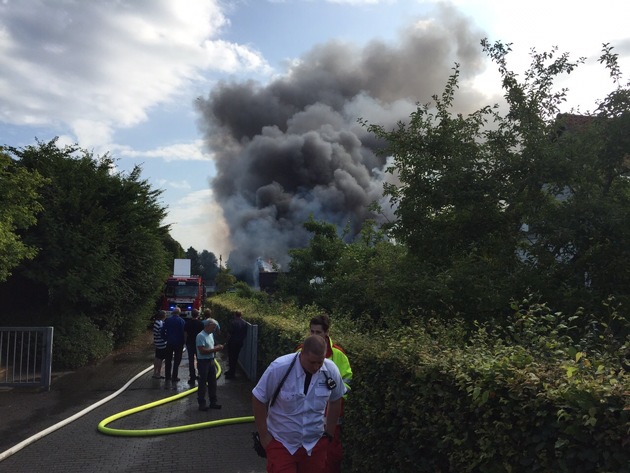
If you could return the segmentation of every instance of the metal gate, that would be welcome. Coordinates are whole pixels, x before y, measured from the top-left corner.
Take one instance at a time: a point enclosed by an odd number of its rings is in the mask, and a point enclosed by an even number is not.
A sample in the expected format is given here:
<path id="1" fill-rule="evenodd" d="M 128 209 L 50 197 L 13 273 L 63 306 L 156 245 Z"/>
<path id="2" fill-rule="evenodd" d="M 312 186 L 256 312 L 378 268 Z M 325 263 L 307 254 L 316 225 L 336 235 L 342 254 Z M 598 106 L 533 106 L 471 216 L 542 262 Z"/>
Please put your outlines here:
<path id="1" fill-rule="evenodd" d="M 53 340 L 53 327 L 0 327 L 0 386 L 21 387 L 42 387 L 50 390 L 51 378 L 52 352 Z"/>
<path id="2" fill-rule="evenodd" d="M 257 381 L 257 352 L 258 330 L 258 325 L 253 325 L 247 322 L 248 328 L 241 352 L 239 354 L 239 362 L 248 379 L 252 381 Z"/>

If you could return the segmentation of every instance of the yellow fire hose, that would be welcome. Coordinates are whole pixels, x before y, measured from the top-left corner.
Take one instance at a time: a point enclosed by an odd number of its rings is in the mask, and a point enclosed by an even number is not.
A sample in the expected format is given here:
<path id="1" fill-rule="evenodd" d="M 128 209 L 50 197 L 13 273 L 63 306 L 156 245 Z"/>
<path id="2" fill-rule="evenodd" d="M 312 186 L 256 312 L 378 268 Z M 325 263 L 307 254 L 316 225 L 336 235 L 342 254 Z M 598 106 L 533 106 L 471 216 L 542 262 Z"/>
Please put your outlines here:
<path id="1" fill-rule="evenodd" d="M 136 430 L 116 429 L 106 426 L 114 421 L 144 410 L 147 410 L 174 401 L 189 395 L 197 391 L 199 387 L 194 388 L 160 400 L 130 409 L 111 416 L 101 421 L 98 425 L 98 431 L 107 435 L 118 436 L 139 437 L 163 435 L 184 432 L 206 428 L 243 423 L 254 422 L 254 416 L 249 416 L 216 420 L 199 423 L 170 427 L 151 429 Z M 221 367 L 215 358 L 215 362 L 217 369 L 217 379 L 221 373 Z"/>

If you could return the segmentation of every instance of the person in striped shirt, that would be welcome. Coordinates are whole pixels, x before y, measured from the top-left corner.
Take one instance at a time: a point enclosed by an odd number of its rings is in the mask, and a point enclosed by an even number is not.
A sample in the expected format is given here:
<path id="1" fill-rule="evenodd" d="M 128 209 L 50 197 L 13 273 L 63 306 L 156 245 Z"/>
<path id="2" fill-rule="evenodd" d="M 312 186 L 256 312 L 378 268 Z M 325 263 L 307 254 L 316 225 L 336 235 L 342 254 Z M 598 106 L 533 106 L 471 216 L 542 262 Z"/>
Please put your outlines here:
<path id="1" fill-rule="evenodd" d="M 158 379 L 165 378 L 161 376 L 162 364 L 166 356 L 166 340 L 162 337 L 161 330 L 167 313 L 163 310 L 160 310 L 153 325 L 153 341 L 155 349 L 154 368 L 153 378 Z"/>

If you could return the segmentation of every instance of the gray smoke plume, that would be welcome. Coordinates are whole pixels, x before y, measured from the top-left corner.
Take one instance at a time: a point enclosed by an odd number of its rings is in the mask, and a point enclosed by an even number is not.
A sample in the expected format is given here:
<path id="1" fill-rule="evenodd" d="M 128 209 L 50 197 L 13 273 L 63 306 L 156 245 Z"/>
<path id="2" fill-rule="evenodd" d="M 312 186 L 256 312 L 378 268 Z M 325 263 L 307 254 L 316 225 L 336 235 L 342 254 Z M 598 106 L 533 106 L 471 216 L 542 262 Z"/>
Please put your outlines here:
<path id="1" fill-rule="evenodd" d="M 374 153 L 380 144 L 356 121 L 360 118 L 392 129 L 398 120 L 406 120 L 419 103 L 428 102 L 433 94 L 440 94 L 456 61 L 461 65 L 461 81 L 480 72 L 483 62 L 479 42 L 484 35 L 452 8 L 443 7 L 436 19 L 416 23 L 401 34 L 399 43 L 392 45 L 376 40 L 361 48 L 350 44 L 333 41 L 317 46 L 303 57 L 286 75 L 266 85 L 250 82 L 227 82 L 219 84 L 208 97 L 197 101 L 206 144 L 215 155 L 217 173 L 212 183 L 213 191 L 228 224 L 233 248 L 228 263 L 234 274 L 250 277 L 258 257 L 275 261 L 284 269 L 288 268 L 288 249 L 306 246 L 309 236 L 302 226 L 309 216 L 335 224 L 340 229 L 349 226 L 351 239 L 357 233 L 366 218 L 376 218 L 366 209 L 373 201 L 383 202 L 382 189 L 386 159 Z M 385 203 L 384 209 L 391 212 L 390 206 Z"/>

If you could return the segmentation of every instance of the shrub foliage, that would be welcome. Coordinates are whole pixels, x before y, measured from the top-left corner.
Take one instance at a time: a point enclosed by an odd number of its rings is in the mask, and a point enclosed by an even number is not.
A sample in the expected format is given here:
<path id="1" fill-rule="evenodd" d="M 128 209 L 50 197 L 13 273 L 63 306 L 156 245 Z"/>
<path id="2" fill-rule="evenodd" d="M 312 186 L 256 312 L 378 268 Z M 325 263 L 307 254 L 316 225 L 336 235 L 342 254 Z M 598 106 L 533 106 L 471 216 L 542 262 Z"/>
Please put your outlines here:
<path id="1" fill-rule="evenodd" d="M 159 202 L 161 191 L 152 189 L 140 175 L 140 167 L 127 174 L 115 173 L 114 160 L 108 156 L 95 157 L 91 153 L 76 146 L 60 147 L 53 141 L 22 148 L 5 148 L 17 168 L 46 179 L 40 189 L 42 210 L 37 214 L 36 222 L 21 232 L 23 244 L 38 251 L 34 259 L 22 261 L 0 288 L 0 295 L 7 299 L 24 301 L 19 319 L 13 317 L 9 324 L 30 325 L 36 320 L 55 327 L 54 345 L 56 368 L 74 366 L 86 360 L 95 361 L 104 353 L 105 347 L 119 346 L 133 339 L 143 330 L 154 309 L 158 292 L 172 263 L 167 254 L 168 229 L 161 224 L 166 212 Z M 79 327 L 99 335 L 82 346 Z"/>

